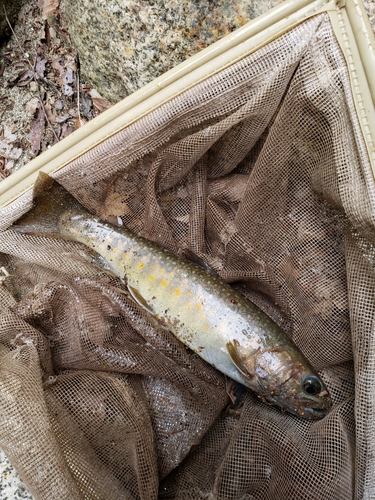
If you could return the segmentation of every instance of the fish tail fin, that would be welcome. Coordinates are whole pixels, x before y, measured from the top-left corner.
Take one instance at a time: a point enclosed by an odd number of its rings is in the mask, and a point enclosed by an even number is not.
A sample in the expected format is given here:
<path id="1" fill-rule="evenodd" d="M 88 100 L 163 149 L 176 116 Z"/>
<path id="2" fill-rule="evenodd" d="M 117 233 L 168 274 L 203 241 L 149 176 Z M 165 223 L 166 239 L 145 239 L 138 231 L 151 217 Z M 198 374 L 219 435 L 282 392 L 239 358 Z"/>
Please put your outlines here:
<path id="1" fill-rule="evenodd" d="M 73 196 L 60 184 L 47 174 L 40 172 L 38 177 L 34 185 L 33 196 L 33 207 L 19 219 L 13 223 L 12 229 L 20 233 L 58 238 L 62 238 L 59 227 L 59 222 L 63 213 L 80 210 L 81 214 L 85 210 Z M 68 239 L 65 234 L 64 239 Z"/>

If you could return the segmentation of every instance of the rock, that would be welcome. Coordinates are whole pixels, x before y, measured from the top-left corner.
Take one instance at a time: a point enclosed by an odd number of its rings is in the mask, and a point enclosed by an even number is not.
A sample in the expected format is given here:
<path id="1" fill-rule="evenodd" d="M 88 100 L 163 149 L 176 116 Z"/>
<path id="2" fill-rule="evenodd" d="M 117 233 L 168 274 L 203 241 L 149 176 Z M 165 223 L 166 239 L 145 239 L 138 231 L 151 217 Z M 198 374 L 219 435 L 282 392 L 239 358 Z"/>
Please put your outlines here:
<path id="1" fill-rule="evenodd" d="M 158 0 L 143 2 L 136 0 L 65 0 L 61 7 L 67 17 L 71 39 L 79 53 L 83 76 L 107 99 L 116 102 L 201 50 L 280 2 L 280 0 L 213 0 L 206 2 L 187 0 Z"/>
<path id="2" fill-rule="evenodd" d="M 21 7 L 25 2 L 25 0 L 0 0 L 0 41 L 2 41 L 9 36 L 11 32 L 6 16 L 7 15 L 9 21 L 13 26 L 13 24 L 17 18 L 18 13 Z"/>

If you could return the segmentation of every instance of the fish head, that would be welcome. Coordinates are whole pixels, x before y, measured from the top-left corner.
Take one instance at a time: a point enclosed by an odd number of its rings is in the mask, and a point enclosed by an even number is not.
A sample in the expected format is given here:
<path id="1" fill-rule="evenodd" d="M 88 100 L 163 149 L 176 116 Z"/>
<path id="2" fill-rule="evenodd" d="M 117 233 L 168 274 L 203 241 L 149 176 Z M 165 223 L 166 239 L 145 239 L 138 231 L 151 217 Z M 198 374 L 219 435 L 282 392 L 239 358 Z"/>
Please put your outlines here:
<path id="1" fill-rule="evenodd" d="M 308 420 L 317 420 L 323 418 L 328 412 L 332 405 L 331 397 L 323 381 L 300 352 L 292 348 L 274 348 L 261 352 L 254 363 L 254 371 L 258 388 L 258 395 L 266 403 L 279 406 L 283 410 Z"/>
<path id="2" fill-rule="evenodd" d="M 228 350 L 232 359 L 240 373 L 244 384 L 255 392 L 262 401 L 268 404 L 277 405 L 283 410 L 308 420 L 317 420 L 323 418 L 330 409 L 332 404 L 330 396 L 325 384 L 298 348 L 291 342 L 282 345 L 260 348 L 255 351 L 242 346 L 237 341 L 227 344 Z"/>
<path id="3" fill-rule="evenodd" d="M 280 386 L 279 391 L 275 392 L 274 400 L 277 405 L 291 413 L 307 420 L 319 420 L 327 415 L 332 406 L 332 401 L 328 391 L 324 383 L 317 373 L 312 370 L 305 370 L 295 374 Z"/>
<path id="4" fill-rule="evenodd" d="M 319 376 L 314 372 L 307 371 L 304 373 L 299 372 L 293 375 L 286 381 L 274 389 L 268 394 L 260 394 L 259 397 L 265 402 L 278 406 L 283 410 L 305 419 L 310 420 L 319 420 L 326 416 L 332 405 L 332 401 L 327 389 Z"/>

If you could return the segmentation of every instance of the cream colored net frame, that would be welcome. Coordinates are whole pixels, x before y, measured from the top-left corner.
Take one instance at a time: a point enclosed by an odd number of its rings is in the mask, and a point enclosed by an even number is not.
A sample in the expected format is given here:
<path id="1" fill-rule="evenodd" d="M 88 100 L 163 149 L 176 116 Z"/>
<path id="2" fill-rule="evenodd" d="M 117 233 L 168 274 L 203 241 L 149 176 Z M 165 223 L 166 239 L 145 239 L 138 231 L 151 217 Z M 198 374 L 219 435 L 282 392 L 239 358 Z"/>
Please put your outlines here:
<path id="1" fill-rule="evenodd" d="M 334 11 L 328 12 L 334 32 L 346 60 L 351 86 L 352 93 L 358 117 L 368 153 L 372 169 L 375 177 L 375 144 L 374 140 L 375 128 L 375 39 L 366 13 L 360 0 L 347 0 L 344 8 L 339 8 Z"/>
<path id="2" fill-rule="evenodd" d="M 40 169 L 48 173 L 53 173 L 127 126 L 187 89 L 250 54 L 308 18 L 322 12 L 329 12 L 333 29 L 346 59 L 350 76 L 354 101 L 373 171 L 375 174 L 375 151 L 373 134 L 375 130 L 375 40 L 367 16 L 361 3 L 357 0 L 338 1 L 308 0 L 289 0 L 275 7 L 176 67 L 129 96 L 41 155 L 0 183 L 0 208 L 6 206 L 32 187 Z"/>

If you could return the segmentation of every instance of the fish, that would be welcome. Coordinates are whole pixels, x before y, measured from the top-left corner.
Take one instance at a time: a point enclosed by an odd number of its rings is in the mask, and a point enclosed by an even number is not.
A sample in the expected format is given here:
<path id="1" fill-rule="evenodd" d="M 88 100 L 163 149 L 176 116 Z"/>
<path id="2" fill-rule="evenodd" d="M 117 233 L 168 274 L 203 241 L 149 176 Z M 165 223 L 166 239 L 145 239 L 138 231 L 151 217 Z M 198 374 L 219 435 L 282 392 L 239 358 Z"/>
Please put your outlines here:
<path id="1" fill-rule="evenodd" d="M 58 182 L 45 173 L 40 172 L 33 189 L 33 207 L 12 225 L 12 229 L 20 233 L 64 239 L 81 243 L 102 258 L 110 271 L 126 284 L 128 291 L 135 302 L 169 329 L 177 338 L 208 363 L 227 376 L 252 391 L 265 403 L 278 406 L 282 411 L 307 420 L 317 420 L 326 416 L 333 404 L 326 385 L 294 342 L 279 326 L 258 307 L 233 288 L 216 274 L 203 266 L 178 256 L 122 226 L 116 226 L 90 213 Z"/>

